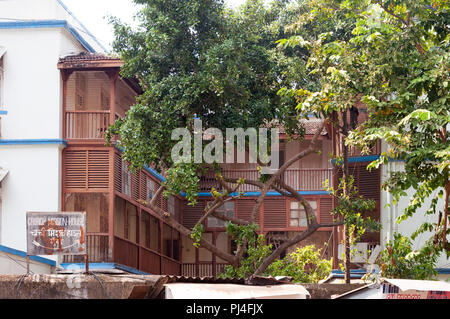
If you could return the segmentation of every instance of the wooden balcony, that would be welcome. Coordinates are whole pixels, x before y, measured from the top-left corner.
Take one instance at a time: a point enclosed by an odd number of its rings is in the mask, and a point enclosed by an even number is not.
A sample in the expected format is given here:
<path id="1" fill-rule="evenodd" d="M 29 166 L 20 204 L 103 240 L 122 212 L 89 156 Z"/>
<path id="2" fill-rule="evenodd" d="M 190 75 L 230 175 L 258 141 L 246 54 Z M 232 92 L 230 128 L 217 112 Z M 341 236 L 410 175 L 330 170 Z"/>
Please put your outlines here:
<path id="1" fill-rule="evenodd" d="M 105 133 L 109 126 L 110 120 L 110 111 L 67 111 L 65 114 L 65 139 L 86 139 L 90 140 L 97 139 L 104 139 Z"/>
<path id="2" fill-rule="evenodd" d="M 284 172 L 282 179 L 290 186 L 299 191 L 324 191 L 324 183 L 327 179 L 332 186 L 333 169 L 324 168 L 326 169 L 289 169 Z M 251 180 L 258 180 L 260 173 L 254 169 L 243 169 L 241 170 L 225 170 L 221 172 L 224 177 L 240 179 L 241 178 Z M 201 191 L 210 191 L 212 187 L 220 189 L 220 185 L 214 176 L 214 172 L 209 172 L 201 178 L 200 185 Z M 258 187 L 252 185 L 244 184 L 241 189 L 243 191 L 248 192 L 261 191 Z"/>

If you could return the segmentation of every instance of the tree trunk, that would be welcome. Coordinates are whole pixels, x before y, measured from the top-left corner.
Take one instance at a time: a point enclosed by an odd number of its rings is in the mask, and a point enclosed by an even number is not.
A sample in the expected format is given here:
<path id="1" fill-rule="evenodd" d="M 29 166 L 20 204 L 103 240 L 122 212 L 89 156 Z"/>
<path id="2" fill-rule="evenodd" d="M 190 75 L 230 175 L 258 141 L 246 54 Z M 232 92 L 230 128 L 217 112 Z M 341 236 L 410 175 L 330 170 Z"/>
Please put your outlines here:
<path id="1" fill-rule="evenodd" d="M 345 143 L 345 140 L 348 134 L 347 109 L 342 112 L 343 124 L 342 130 L 341 143 L 343 150 L 343 178 L 344 182 L 343 195 L 346 196 L 348 195 L 348 180 L 349 176 L 348 159 L 348 147 Z M 350 230 L 348 226 L 344 224 L 344 252 L 345 250 L 344 263 L 345 275 L 344 277 L 345 283 L 350 284 Z"/>

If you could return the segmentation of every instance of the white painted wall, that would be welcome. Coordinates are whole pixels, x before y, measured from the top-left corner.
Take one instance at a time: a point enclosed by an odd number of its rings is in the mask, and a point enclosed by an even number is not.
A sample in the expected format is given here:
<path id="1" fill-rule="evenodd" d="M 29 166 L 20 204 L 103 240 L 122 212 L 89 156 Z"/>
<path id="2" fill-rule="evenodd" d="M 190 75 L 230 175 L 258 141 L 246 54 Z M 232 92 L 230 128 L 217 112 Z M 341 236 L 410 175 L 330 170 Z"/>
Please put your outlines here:
<path id="1" fill-rule="evenodd" d="M 7 51 L 3 58 L 4 66 L 4 108 L 8 113 L 1 118 L 1 140 L 29 140 L 62 139 L 62 82 L 60 72 L 56 67 L 60 57 L 81 52 L 86 50 L 70 32 L 63 28 L 38 28 L 0 29 L 0 46 L 6 47 Z M 29 142 L 25 145 L 10 145 L 0 144 L 0 167 L 8 170 L 9 174 L 2 183 L 0 222 L 0 244 L 19 250 L 26 251 L 26 227 L 25 220 L 27 211 L 38 211 L 55 212 L 61 209 L 61 172 L 62 150 L 64 146 L 60 143 L 35 145 Z M 1 0 L 0 5 L 0 18 L 23 19 L 44 19 L 67 20 L 72 24 L 77 23 L 57 0 Z"/>
<path id="2" fill-rule="evenodd" d="M 0 148 L 0 166 L 8 169 L 9 173 L 2 183 L 2 219 L 1 244 L 19 250 L 26 251 L 26 211 L 39 211 L 56 212 L 60 210 L 61 195 L 61 147 L 56 145 L 14 145 L 8 146 L 3 144 Z"/>
<path id="3" fill-rule="evenodd" d="M 76 17 L 64 8 L 64 1 L 52 0 L 0 0 L 0 21 L 12 21 L 9 19 L 24 20 L 65 20 L 78 31 L 85 41 L 86 41 L 98 52 L 103 52 L 102 46 L 92 37 L 88 34 L 81 21 Z M 6 18 L 10 20 L 1 20 Z"/>
<path id="4" fill-rule="evenodd" d="M 386 191 L 381 190 L 381 216 L 380 216 L 382 225 L 381 236 L 381 243 L 383 248 L 386 247 L 386 243 L 391 240 L 393 240 L 393 236 L 396 232 L 409 237 L 424 222 L 436 223 L 439 215 L 424 215 L 425 211 L 430 207 L 432 196 L 430 199 L 426 200 L 421 209 L 420 209 L 411 217 L 401 223 L 397 223 L 397 218 L 402 215 L 404 211 L 409 205 L 410 199 L 413 196 L 414 192 L 412 189 L 407 192 L 407 196 L 402 197 L 400 201 L 395 206 L 391 195 Z M 390 172 L 392 172 L 404 170 L 404 162 L 389 162 L 388 164 L 382 166 L 381 184 L 385 182 L 389 176 Z M 424 233 L 419 235 L 417 239 L 413 243 L 413 249 L 418 249 L 434 234 L 430 233 Z M 450 268 L 450 260 L 446 258 L 445 254 L 442 254 L 439 259 L 436 267 L 441 268 Z M 440 199 L 437 205 L 438 209 L 444 210 L 444 200 Z M 385 205 L 390 204 L 390 206 Z"/>
<path id="5" fill-rule="evenodd" d="M 26 258 L 20 257 L 13 254 L 10 254 L 0 251 L 0 274 L 5 275 L 22 275 L 27 273 L 27 265 Z M 30 259 L 29 267 L 32 274 L 55 274 L 55 267 L 47 264 L 41 263 Z"/>

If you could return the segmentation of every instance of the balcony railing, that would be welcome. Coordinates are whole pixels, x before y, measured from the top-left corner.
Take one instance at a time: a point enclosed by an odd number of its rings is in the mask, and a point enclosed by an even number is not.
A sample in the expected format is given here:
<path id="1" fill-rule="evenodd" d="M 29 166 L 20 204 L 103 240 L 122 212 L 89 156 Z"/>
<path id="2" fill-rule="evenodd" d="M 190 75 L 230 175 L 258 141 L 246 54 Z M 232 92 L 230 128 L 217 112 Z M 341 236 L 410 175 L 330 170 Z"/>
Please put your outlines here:
<path id="1" fill-rule="evenodd" d="M 223 263 L 215 263 L 215 272 L 213 271 L 214 267 L 212 262 L 200 262 L 199 264 L 191 263 L 183 263 L 182 268 L 181 275 L 187 277 L 215 277 L 220 274 L 225 272 L 225 267 L 229 264 Z"/>
<path id="2" fill-rule="evenodd" d="M 87 234 L 86 239 L 86 244 L 88 257 L 90 262 L 106 262 L 110 261 L 108 253 L 108 234 Z M 84 262 L 85 258 L 83 255 L 65 255 L 63 258 L 63 262 L 68 263 L 75 263 Z"/>
<path id="3" fill-rule="evenodd" d="M 65 115 L 66 126 L 65 133 L 65 138 L 70 139 L 103 139 L 110 122 L 110 111 L 67 111 Z"/>
<path id="4" fill-rule="evenodd" d="M 281 178 L 283 179 L 285 183 L 297 190 L 302 191 L 319 191 L 324 190 L 324 182 L 328 179 L 328 184 L 332 186 L 332 177 L 333 173 L 332 169 L 324 168 L 326 169 L 289 169 L 285 171 Z M 224 177 L 237 179 L 242 178 L 250 180 L 258 180 L 260 175 L 258 171 L 253 169 L 242 169 L 240 170 L 223 170 L 222 174 Z M 220 184 L 215 178 L 214 172 L 209 172 L 201 177 L 200 186 L 201 191 L 210 191 L 212 187 L 219 189 L 221 188 Z M 245 192 L 260 191 L 259 187 L 247 184 L 245 184 L 239 189 Z"/>

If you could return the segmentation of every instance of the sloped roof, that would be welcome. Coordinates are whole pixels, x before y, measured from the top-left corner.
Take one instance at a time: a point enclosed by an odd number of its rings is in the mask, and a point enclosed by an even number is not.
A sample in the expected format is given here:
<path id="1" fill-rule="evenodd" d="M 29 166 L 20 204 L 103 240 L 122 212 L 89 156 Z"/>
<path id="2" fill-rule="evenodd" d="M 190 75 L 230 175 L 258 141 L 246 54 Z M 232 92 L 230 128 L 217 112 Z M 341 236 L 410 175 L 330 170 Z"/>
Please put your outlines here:
<path id="1" fill-rule="evenodd" d="M 120 58 L 115 57 L 107 55 L 102 53 L 92 52 L 82 52 L 78 54 L 69 55 L 62 58 L 58 61 L 63 63 L 66 62 L 87 61 L 110 60 L 115 60 L 120 61 Z"/>
<path id="2" fill-rule="evenodd" d="M 119 68 L 123 65 L 123 61 L 119 58 L 108 55 L 102 53 L 90 52 L 80 52 L 82 53 L 73 54 L 65 56 L 60 58 L 58 65 L 58 69 L 70 69 L 74 70 L 79 69 L 92 69 Z"/>

